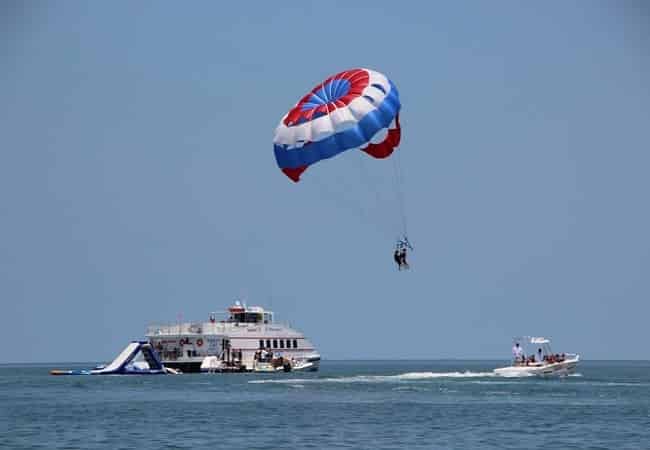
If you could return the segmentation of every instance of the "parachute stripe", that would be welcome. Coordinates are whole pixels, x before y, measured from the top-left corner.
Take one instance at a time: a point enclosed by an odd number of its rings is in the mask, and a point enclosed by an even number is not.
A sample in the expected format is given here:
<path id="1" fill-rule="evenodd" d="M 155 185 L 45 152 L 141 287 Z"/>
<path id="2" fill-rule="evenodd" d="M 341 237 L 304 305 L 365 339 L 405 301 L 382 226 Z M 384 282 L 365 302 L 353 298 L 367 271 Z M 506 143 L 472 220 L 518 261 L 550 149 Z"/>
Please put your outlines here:
<path id="1" fill-rule="evenodd" d="M 386 158 L 392 154 L 395 147 L 399 145 L 401 137 L 401 130 L 399 127 L 394 129 L 389 129 L 386 138 L 382 142 L 375 144 L 372 143 L 365 147 L 360 150 L 378 159 Z"/>

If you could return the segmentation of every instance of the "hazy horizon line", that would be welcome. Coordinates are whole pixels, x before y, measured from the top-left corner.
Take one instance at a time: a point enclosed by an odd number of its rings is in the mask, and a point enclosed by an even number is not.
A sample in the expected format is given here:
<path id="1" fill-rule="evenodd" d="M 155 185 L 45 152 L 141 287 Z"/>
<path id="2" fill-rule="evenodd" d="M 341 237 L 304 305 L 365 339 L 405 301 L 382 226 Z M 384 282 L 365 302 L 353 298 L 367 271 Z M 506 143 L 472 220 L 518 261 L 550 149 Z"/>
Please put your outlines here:
<path id="1" fill-rule="evenodd" d="M 334 358 L 336 359 L 321 358 L 321 361 L 336 362 L 438 362 L 447 361 L 470 362 L 492 362 L 497 361 L 510 360 L 510 358 Z M 81 364 L 88 365 L 103 363 L 107 361 L 62 361 L 54 362 L 50 361 L 38 362 L 0 362 L 0 366 L 41 365 L 52 365 L 57 364 L 62 365 L 66 364 L 77 365 Z M 620 359 L 581 359 L 580 363 L 589 362 L 650 362 L 650 359 L 630 359 L 626 358 Z"/>

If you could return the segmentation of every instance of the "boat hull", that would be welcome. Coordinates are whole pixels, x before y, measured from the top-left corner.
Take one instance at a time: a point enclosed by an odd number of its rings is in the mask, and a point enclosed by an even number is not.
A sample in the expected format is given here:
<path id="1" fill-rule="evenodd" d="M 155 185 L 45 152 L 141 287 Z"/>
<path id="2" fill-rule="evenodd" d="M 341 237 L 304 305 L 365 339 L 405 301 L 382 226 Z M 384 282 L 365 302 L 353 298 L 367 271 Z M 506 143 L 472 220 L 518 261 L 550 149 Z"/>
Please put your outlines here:
<path id="1" fill-rule="evenodd" d="M 499 376 L 508 377 L 523 377 L 527 376 L 550 377 L 560 377 L 569 375 L 575 372 L 580 357 L 570 359 L 556 363 L 540 365 L 520 366 L 512 366 L 494 369 L 494 374 Z"/>
<path id="2" fill-rule="evenodd" d="M 201 372 L 201 362 L 173 362 L 163 362 L 166 367 L 170 367 L 174 369 L 179 370 L 183 373 L 197 373 Z"/>

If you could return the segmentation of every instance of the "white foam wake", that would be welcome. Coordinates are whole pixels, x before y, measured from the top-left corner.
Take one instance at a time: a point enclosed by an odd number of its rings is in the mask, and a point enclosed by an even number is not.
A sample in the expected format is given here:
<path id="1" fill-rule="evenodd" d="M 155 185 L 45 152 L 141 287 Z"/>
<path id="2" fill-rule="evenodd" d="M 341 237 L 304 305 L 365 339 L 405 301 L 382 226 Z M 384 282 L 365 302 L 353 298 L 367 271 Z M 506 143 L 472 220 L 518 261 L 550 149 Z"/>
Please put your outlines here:
<path id="1" fill-rule="evenodd" d="M 363 375 L 344 377 L 309 378 L 271 379 L 250 380 L 249 383 L 256 384 L 273 383 L 282 384 L 325 383 L 371 383 L 413 381 L 442 378 L 482 378 L 495 376 L 494 372 L 476 372 L 467 371 L 463 372 L 412 372 L 395 375 Z"/>
<path id="2" fill-rule="evenodd" d="M 473 372 L 469 371 L 461 372 L 455 371 L 457 372 L 414 372 L 406 373 L 394 376 L 397 380 L 420 380 L 440 378 L 477 378 L 492 377 L 496 375 L 492 372 Z"/>

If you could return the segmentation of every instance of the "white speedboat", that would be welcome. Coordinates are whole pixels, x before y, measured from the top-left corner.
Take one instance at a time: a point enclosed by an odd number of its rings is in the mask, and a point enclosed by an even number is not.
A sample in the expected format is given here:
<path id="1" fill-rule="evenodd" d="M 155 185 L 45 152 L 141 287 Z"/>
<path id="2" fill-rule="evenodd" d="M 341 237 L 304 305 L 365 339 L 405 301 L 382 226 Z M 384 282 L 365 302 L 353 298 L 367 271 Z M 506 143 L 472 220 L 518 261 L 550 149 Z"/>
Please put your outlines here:
<path id="1" fill-rule="evenodd" d="M 260 373 L 292 372 L 301 371 L 305 372 L 308 371 L 317 371 L 318 369 L 319 361 L 311 360 L 311 362 L 309 357 L 300 359 L 288 358 L 281 357 L 276 359 L 264 361 L 260 361 L 256 360 L 253 365 L 253 371 Z"/>
<path id="2" fill-rule="evenodd" d="M 575 372 L 579 359 L 579 355 L 571 353 L 553 353 L 550 346 L 550 340 L 542 337 L 522 337 L 514 339 L 515 345 L 513 348 L 514 359 L 510 366 L 495 369 L 494 373 L 499 376 L 510 377 L 539 376 L 545 377 L 566 376 Z"/>
<path id="3" fill-rule="evenodd" d="M 307 358 L 308 359 L 298 360 L 293 362 L 292 367 L 292 371 L 306 371 L 313 372 L 318 370 L 319 366 L 319 360 Z"/>

